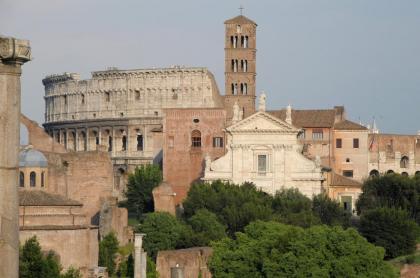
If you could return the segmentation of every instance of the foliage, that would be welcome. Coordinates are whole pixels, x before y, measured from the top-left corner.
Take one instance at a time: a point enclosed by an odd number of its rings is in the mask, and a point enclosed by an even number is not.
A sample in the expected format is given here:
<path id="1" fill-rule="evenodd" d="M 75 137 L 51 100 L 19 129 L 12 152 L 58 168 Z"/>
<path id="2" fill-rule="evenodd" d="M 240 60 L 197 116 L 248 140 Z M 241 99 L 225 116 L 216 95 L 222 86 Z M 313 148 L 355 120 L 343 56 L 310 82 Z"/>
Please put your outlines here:
<path id="1" fill-rule="evenodd" d="M 111 276 L 115 273 L 116 263 L 115 261 L 118 249 L 119 244 L 117 239 L 114 233 L 110 233 L 107 235 L 100 241 L 99 246 L 99 263 L 98 261 L 99 266 L 102 266 L 107 267 L 107 271 L 109 275 L 110 276 Z"/>
<path id="2" fill-rule="evenodd" d="M 363 193 L 360 195 L 356 206 L 359 214 L 370 209 L 382 207 L 399 208 L 407 211 L 410 217 L 420 224 L 420 177 L 408 177 L 392 174 L 370 178 L 364 184 L 362 189 Z"/>
<path id="3" fill-rule="evenodd" d="M 359 231 L 368 241 L 376 245 L 384 247 L 386 251 L 386 258 L 394 258 L 398 256 L 414 253 L 416 246 L 416 239 L 419 233 L 418 225 L 411 219 L 406 211 L 400 209 L 390 208 L 380 208 L 376 209 L 373 209 L 363 213 L 361 217 Z"/>
<path id="4" fill-rule="evenodd" d="M 132 254 L 127 255 L 129 256 L 123 257 L 125 258 L 119 265 L 118 269 L 116 273 L 117 277 L 127 278 L 130 277 L 134 277 L 134 260 Z"/>
<path id="5" fill-rule="evenodd" d="M 191 226 L 192 230 L 191 241 L 191 246 L 208 246 L 211 241 L 218 240 L 226 236 L 226 227 L 218 221 L 217 216 L 213 213 L 205 209 L 199 209 L 193 216 L 186 221 Z"/>
<path id="6" fill-rule="evenodd" d="M 381 247 L 376 247 L 369 243 L 353 229 L 344 230 L 340 227 L 316 226 L 306 229 L 287 225 L 275 222 L 268 222 L 256 221 L 247 226 L 244 233 L 238 232 L 235 239 L 225 238 L 217 242 L 213 242 L 214 253 L 209 262 L 209 267 L 214 277 L 355 277 L 397 277 L 396 273 L 388 263 L 383 261 L 384 251 Z"/>
<path id="7" fill-rule="evenodd" d="M 256 188 L 252 183 L 245 183 L 241 186 L 236 185 L 219 181 L 215 181 L 210 184 L 206 183 L 202 184 L 193 184 L 183 205 L 186 218 L 190 218 L 200 209 L 205 209 L 217 215 L 221 223 L 227 226 L 227 233 L 232 236 L 236 231 L 242 231 L 244 227 L 252 221 L 259 219 L 267 220 L 271 217 L 272 213 L 271 207 L 272 197 Z"/>
<path id="8" fill-rule="evenodd" d="M 146 269 L 147 273 L 146 274 L 147 278 L 159 278 L 158 272 L 157 272 L 155 263 L 154 262 L 148 255 L 147 257 L 147 264 Z"/>
<path id="9" fill-rule="evenodd" d="M 313 197 L 312 204 L 312 210 L 314 213 L 320 220 L 322 224 L 331 225 L 329 226 L 339 225 L 345 227 L 350 226 L 350 220 L 351 214 L 343 209 L 338 202 L 330 199 L 327 195 L 323 194 L 318 195 Z"/>
<path id="10" fill-rule="evenodd" d="M 273 199 L 272 206 L 274 213 L 273 219 L 283 223 L 303 227 L 309 227 L 313 225 L 320 224 L 319 218 L 313 214 L 311 209 L 312 203 L 310 199 L 304 195 L 296 188 L 286 189 L 283 188 L 275 194 Z"/>
<path id="11" fill-rule="evenodd" d="M 63 274 L 62 274 L 60 278 L 82 278 L 82 276 L 79 270 L 73 267 L 71 267 Z"/>
<path id="12" fill-rule="evenodd" d="M 153 198 L 152 191 L 155 187 L 159 185 L 162 180 L 162 173 L 158 165 L 154 165 L 149 164 L 147 165 L 143 165 L 135 169 L 134 173 L 128 175 L 128 180 L 127 189 L 125 193 L 126 200 L 123 204 L 128 210 L 130 215 L 140 219 L 143 213 L 153 212 L 154 208 Z"/>
<path id="13" fill-rule="evenodd" d="M 159 250 L 169 250 L 174 249 L 178 247 L 184 247 L 180 242 L 186 229 L 185 225 L 183 224 L 170 214 L 165 212 L 153 212 L 155 213 L 150 213 L 145 216 L 143 223 L 139 225 L 138 232 L 145 233 L 144 243 L 143 245 L 146 252 L 155 260 Z"/>
<path id="14" fill-rule="evenodd" d="M 19 261 L 19 277 L 24 278 L 55 278 L 60 276 L 60 271 L 61 267 L 54 253 L 51 250 L 45 257 L 43 254 L 37 238 L 35 236 L 26 240 L 25 244 L 20 248 Z"/>

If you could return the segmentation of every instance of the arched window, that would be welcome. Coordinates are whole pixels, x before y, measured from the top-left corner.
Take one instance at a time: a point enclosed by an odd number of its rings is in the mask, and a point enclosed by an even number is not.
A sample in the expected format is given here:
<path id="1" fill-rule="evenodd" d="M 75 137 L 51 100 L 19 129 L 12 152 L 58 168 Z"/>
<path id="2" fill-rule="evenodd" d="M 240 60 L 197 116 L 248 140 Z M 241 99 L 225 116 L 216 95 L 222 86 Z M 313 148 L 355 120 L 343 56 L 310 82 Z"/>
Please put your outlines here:
<path id="1" fill-rule="evenodd" d="M 30 175 L 30 185 L 31 187 L 35 187 L 36 185 L 36 174 L 35 172 L 31 172 Z"/>
<path id="2" fill-rule="evenodd" d="M 244 87 L 243 92 L 244 95 L 247 95 L 248 91 L 247 90 L 247 83 L 244 83 Z"/>
<path id="3" fill-rule="evenodd" d="M 140 100 L 140 92 L 136 92 L 135 95 L 135 100 Z"/>
<path id="4" fill-rule="evenodd" d="M 81 96 L 81 104 L 85 104 L 85 96 L 83 93 Z"/>
<path id="5" fill-rule="evenodd" d="M 199 148 L 201 147 L 201 132 L 197 130 L 193 130 L 195 131 L 192 131 L 191 137 L 192 143 L 192 147 Z"/>
<path id="6" fill-rule="evenodd" d="M 388 174 L 394 174 L 394 171 L 393 170 L 389 170 L 385 173 Z"/>
<path id="7" fill-rule="evenodd" d="M 416 177 L 420 177 L 420 171 L 416 171 L 415 174 Z"/>
<path id="8" fill-rule="evenodd" d="M 112 136 L 109 136 L 108 141 L 108 151 L 111 152 L 112 150 L 113 140 Z"/>
<path id="9" fill-rule="evenodd" d="M 408 177 L 410 175 L 406 172 L 402 172 L 401 175 L 405 177 Z"/>
<path id="10" fill-rule="evenodd" d="M 137 151 L 143 151 L 143 138 L 142 134 L 138 133 L 137 134 Z"/>
<path id="11" fill-rule="evenodd" d="M 379 171 L 375 169 L 373 170 L 371 170 L 369 174 L 370 177 L 378 177 L 379 175 Z"/>
<path id="12" fill-rule="evenodd" d="M 41 175 L 41 187 L 44 187 L 45 185 L 45 172 L 42 172 Z"/>
<path id="13" fill-rule="evenodd" d="M 400 161 L 400 168 L 408 168 L 409 162 L 409 158 L 407 156 L 403 156 Z"/>
<path id="14" fill-rule="evenodd" d="M 24 175 L 24 174 L 21 170 L 19 178 L 19 185 L 20 187 L 24 187 L 25 186 Z"/>
<path id="15" fill-rule="evenodd" d="M 122 136 L 122 151 L 126 151 L 127 147 L 127 138 L 124 134 L 124 136 Z"/>

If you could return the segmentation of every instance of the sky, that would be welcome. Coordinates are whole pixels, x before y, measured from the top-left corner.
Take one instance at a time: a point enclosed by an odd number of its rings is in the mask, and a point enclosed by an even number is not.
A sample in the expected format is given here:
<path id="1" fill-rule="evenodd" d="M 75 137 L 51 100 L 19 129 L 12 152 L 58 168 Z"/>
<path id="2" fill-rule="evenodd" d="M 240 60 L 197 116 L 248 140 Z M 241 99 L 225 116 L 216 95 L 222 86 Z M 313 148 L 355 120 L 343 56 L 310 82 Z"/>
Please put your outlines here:
<path id="1" fill-rule="evenodd" d="M 23 66 L 22 85 L 22 112 L 41 124 L 44 119 L 44 92 L 42 80 L 46 75 L 68 72 L 79 72 L 84 79 L 90 78 L 91 72 L 108 68 L 131 69 L 158 67 L 168 67 L 172 65 L 199 66 L 207 67 L 215 75 L 220 91 L 224 94 L 224 21 L 238 15 L 240 5 L 244 7 L 243 14 L 257 23 L 257 92 L 265 91 L 269 110 L 283 108 L 290 104 L 296 109 L 324 109 L 339 105 L 345 105 L 348 119 L 369 125 L 375 117 L 380 132 L 416 134 L 420 127 L 420 1 L 416 0 L 254 0 L 177 0 L 123 0 L 118 1 L 98 0 L 0 0 L 0 34 L 31 40 L 33 60 Z"/>

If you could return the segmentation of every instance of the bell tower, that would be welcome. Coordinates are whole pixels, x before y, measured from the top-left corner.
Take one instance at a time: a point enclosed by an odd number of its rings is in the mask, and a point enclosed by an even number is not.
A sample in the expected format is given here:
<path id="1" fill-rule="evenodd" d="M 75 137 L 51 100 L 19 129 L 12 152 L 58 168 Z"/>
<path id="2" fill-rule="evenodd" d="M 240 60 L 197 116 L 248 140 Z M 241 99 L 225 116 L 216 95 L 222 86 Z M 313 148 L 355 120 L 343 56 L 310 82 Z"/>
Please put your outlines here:
<path id="1" fill-rule="evenodd" d="M 225 21 L 225 91 L 224 102 L 228 120 L 232 119 L 233 113 L 233 105 L 237 102 L 243 113 L 243 118 L 247 117 L 255 112 L 256 84 L 256 30 L 257 24 L 241 14 L 241 15 Z"/>

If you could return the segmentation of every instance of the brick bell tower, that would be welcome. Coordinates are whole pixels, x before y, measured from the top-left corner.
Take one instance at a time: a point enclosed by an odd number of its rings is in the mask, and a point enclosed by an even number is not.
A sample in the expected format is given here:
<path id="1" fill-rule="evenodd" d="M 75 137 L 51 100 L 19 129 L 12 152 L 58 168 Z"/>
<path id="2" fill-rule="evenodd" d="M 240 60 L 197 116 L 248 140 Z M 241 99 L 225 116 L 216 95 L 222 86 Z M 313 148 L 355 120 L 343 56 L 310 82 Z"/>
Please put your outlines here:
<path id="1" fill-rule="evenodd" d="M 255 112 L 256 84 L 256 30 L 257 24 L 241 14 L 241 15 L 225 21 L 225 91 L 224 102 L 228 120 L 232 119 L 233 113 L 233 106 L 236 101 L 243 112 L 243 118 L 248 117 Z"/>

